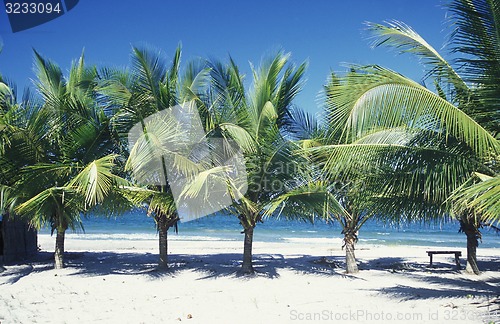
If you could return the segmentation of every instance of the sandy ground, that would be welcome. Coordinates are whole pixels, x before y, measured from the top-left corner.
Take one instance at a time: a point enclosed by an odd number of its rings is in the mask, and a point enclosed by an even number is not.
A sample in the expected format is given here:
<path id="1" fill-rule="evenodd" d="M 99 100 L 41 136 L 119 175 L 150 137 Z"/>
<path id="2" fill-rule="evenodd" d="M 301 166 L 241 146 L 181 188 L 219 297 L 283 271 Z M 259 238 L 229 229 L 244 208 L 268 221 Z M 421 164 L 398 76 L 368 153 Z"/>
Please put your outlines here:
<path id="1" fill-rule="evenodd" d="M 0 323 L 180 323 L 443 323 L 500 323 L 500 249 L 478 249 L 479 265 L 484 271 L 479 277 L 455 270 L 452 255 L 435 256 L 433 268 L 428 268 L 427 247 L 399 246 L 395 247 L 359 245 L 356 252 L 361 271 L 355 275 L 346 275 L 343 270 L 344 255 L 337 241 L 272 243 L 254 242 L 254 255 L 257 275 L 250 278 L 240 277 L 235 273 L 241 260 L 242 242 L 224 241 L 188 241 L 177 239 L 169 241 L 169 272 L 158 272 L 155 268 L 157 257 L 157 240 L 83 240 L 68 236 L 66 243 L 66 269 L 53 271 L 52 257 L 54 238 L 40 234 L 39 241 L 42 251 L 36 259 L 28 264 L 8 265 L 6 271 L 0 274 Z M 462 261 L 464 266 L 465 249 L 461 249 L 463 254 Z"/>

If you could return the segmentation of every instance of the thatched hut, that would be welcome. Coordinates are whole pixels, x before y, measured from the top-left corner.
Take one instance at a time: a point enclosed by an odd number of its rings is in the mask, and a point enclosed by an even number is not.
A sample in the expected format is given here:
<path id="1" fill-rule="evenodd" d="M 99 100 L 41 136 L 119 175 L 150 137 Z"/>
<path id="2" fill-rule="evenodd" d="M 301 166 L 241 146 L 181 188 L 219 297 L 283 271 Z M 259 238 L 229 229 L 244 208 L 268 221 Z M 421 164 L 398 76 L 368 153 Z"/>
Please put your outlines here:
<path id="1" fill-rule="evenodd" d="M 6 263 L 9 262 L 23 260 L 37 253 L 38 249 L 37 238 L 37 231 L 32 228 L 25 222 L 10 216 L 6 214 L 0 216 L 0 260 Z"/>

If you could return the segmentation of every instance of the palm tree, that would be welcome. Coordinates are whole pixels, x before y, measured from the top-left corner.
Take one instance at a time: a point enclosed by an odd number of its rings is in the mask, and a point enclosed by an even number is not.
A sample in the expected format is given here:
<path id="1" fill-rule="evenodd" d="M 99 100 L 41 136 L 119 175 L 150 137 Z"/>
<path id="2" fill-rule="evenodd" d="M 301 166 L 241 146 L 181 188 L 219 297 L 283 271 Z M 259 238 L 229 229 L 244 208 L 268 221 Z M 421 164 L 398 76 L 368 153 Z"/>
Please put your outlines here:
<path id="1" fill-rule="evenodd" d="M 327 186 L 328 191 L 335 201 L 339 202 L 343 210 L 335 210 L 325 215 L 327 220 L 337 221 L 341 226 L 346 259 L 346 273 L 353 274 L 359 271 L 355 255 L 355 246 L 359 237 L 359 232 L 367 221 L 378 214 L 371 197 L 380 191 L 379 180 L 374 174 L 380 161 L 376 158 L 380 156 L 373 152 L 368 155 L 362 152 L 365 143 L 358 143 L 340 144 L 340 133 L 336 130 L 337 125 L 328 121 L 321 124 L 310 117 L 300 118 L 305 121 L 305 125 L 311 125 L 308 132 L 304 134 L 297 140 L 300 147 L 297 152 L 307 157 L 311 165 L 323 171 L 319 173 L 319 177 Z M 340 85 L 341 81 L 333 75 L 325 88 L 325 93 L 329 98 L 331 88 Z M 335 105 L 325 105 L 327 116 L 335 112 Z M 379 147 L 373 147 L 378 153 L 382 153 Z M 363 161 L 359 160 L 358 156 L 363 156 Z M 332 102 L 327 98 L 328 103 Z"/>
<path id="2" fill-rule="evenodd" d="M 27 90 L 24 92 L 21 101 L 17 101 L 17 89 L 15 85 L 9 86 L 0 79 L 0 184 L 0 206 L 1 220 L 4 224 L 10 218 L 15 216 L 14 208 L 19 199 L 19 191 L 16 185 L 19 178 L 19 170 L 30 163 L 34 162 L 32 152 L 22 152 L 19 148 L 25 143 L 31 143 L 29 136 L 24 130 L 25 119 L 26 115 L 23 112 L 36 109 L 38 103 L 34 99 Z M 0 230 L 5 234 L 3 225 Z"/>
<path id="3" fill-rule="evenodd" d="M 0 149 L 0 163 L 3 162 L 3 157 L 5 153 L 5 147 L 9 145 L 9 133 L 8 126 L 9 124 L 5 118 L 8 113 L 9 107 L 8 103 L 10 103 L 8 99 L 11 94 L 11 89 L 5 84 L 0 75 L 0 97 L 1 119 L 0 125 L 1 129 L 0 142 L 1 140 Z M 6 179 L 2 177 L 2 181 L 0 183 L 0 236 L 4 235 L 3 234 L 3 226 L 1 226 L 1 222 L 5 221 L 4 216 L 6 214 L 10 211 L 10 207 L 12 202 L 11 195 L 12 188 L 9 187 Z M 2 272 L 6 269 L 3 266 L 3 256 L 0 260 L 0 272 Z M 0 248 L 0 252 L 2 252 L 3 246 L 2 237 L 0 238 L 0 244 L 2 244 Z M 1 46 L 0 49 L 1 52 Z"/>
<path id="4" fill-rule="evenodd" d="M 179 124 L 172 118 L 167 116 L 174 106 L 193 100 L 198 100 L 198 94 L 204 91 L 204 81 L 209 71 L 202 65 L 192 63 L 187 66 L 185 75 L 180 76 L 181 47 L 176 48 L 172 63 L 168 69 L 160 53 L 134 47 L 133 50 L 131 71 L 104 71 L 105 79 L 99 90 L 118 111 L 112 119 L 112 127 L 121 143 L 121 151 L 127 158 L 125 169 L 133 174 L 136 187 L 128 193 L 129 199 L 137 205 L 147 204 L 148 214 L 154 218 L 159 234 L 159 256 L 158 269 L 168 269 L 168 243 L 167 238 L 168 230 L 173 226 L 177 231 L 177 223 L 180 219 L 172 190 L 167 178 L 166 158 L 177 161 L 175 167 L 188 172 L 197 168 L 196 163 L 192 163 L 181 154 L 168 150 L 170 142 L 178 145 L 187 131 L 179 128 Z M 137 124 L 141 127 L 132 141 L 129 134 Z"/>
<path id="5" fill-rule="evenodd" d="M 35 50 L 35 60 L 37 76 L 36 85 L 41 97 L 40 104 L 31 105 L 29 100 L 25 100 L 13 110 L 15 125 L 11 134 L 12 143 L 3 157 L 5 162 L 19 167 L 20 172 L 13 174 L 13 183 L 18 199 L 14 212 L 29 221 L 32 226 L 39 229 L 47 223 L 57 233 L 55 249 L 55 269 L 64 267 L 64 243 L 65 233 L 68 228 L 74 229 L 82 225 L 81 214 L 89 211 L 95 206 L 102 203 L 118 185 L 127 184 L 124 180 L 114 174 L 116 156 L 109 129 L 109 116 L 98 103 L 95 90 L 96 78 L 96 69 L 85 67 L 83 54 L 72 66 L 67 80 L 56 64 L 44 58 Z"/>
<path id="6" fill-rule="evenodd" d="M 268 216 L 278 216 L 295 217 L 308 220 L 330 208 L 342 209 L 336 201 L 330 196 L 325 183 L 316 178 L 304 159 L 293 154 L 296 146 L 289 138 L 293 129 L 292 102 L 302 87 L 302 80 L 306 64 L 295 67 L 289 63 L 290 55 L 280 52 L 263 62 L 259 69 L 252 68 L 254 78 L 250 90 L 245 90 L 243 78 L 233 59 L 227 64 L 219 62 L 210 62 L 212 81 L 208 99 L 200 103 L 199 110 L 209 138 L 219 138 L 230 148 L 242 149 L 247 176 L 247 187 L 228 182 L 228 188 L 234 203 L 227 209 L 232 213 L 238 215 L 244 234 L 244 247 L 241 274 L 254 274 L 252 251 L 254 228 Z M 206 173 L 195 178 L 187 186 L 183 194 L 190 197 L 199 195 L 200 189 L 208 183 Z M 221 174 L 216 167 L 209 171 L 214 177 Z M 227 181 L 228 177 L 220 176 L 221 181 Z"/>
<path id="7" fill-rule="evenodd" d="M 386 45 L 393 46 L 403 53 L 412 53 L 421 58 L 428 68 L 427 77 L 433 80 L 434 91 L 395 72 L 376 66 L 361 67 L 353 66 L 352 72 L 328 87 L 327 103 L 330 107 L 330 122 L 341 135 L 341 144 L 348 144 L 344 149 L 339 146 L 331 148 L 344 153 L 348 150 L 356 150 L 366 156 L 378 156 L 378 166 L 384 166 L 384 180 L 379 186 L 385 189 L 375 198 L 381 211 L 408 217 L 434 217 L 451 213 L 460 219 L 462 231 L 467 235 L 467 269 L 479 274 L 475 256 L 481 222 L 498 222 L 498 206 L 495 199 L 499 190 L 494 179 L 498 178 L 498 159 L 500 148 L 498 137 L 499 113 L 496 105 L 498 98 L 499 54 L 497 48 L 499 27 L 494 18 L 500 9 L 494 2 L 457 0 L 450 5 L 456 28 L 451 40 L 454 46 L 451 50 L 464 56 L 457 61 L 464 64 L 463 79 L 444 58 L 412 29 L 401 22 L 392 22 L 387 25 L 369 24 L 370 30 L 376 34 L 374 46 Z M 469 187 L 478 176 L 490 180 Z M 335 163 L 330 163 L 330 169 L 338 168 Z"/>

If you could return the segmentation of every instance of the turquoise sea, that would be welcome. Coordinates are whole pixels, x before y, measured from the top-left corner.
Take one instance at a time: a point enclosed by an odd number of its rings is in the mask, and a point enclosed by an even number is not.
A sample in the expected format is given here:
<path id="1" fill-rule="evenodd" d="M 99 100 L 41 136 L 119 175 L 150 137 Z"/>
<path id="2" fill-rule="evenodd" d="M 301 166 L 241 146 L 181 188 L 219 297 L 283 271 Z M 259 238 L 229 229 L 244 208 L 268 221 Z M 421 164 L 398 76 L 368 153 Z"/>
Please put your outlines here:
<path id="1" fill-rule="evenodd" d="M 459 225 L 456 221 L 438 224 L 409 224 L 398 226 L 392 226 L 372 220 L 366 223 L 359 233 L 359 243 L 382 245 L 403 245 L 459 247 L 465 248 L 466 239 L 464 233 L 458 233 Z M 84 220 L 85 233 L 79 232 L 68 236 L 91 240 L 106 239 L 128 240 L 135 239 L 157 239 L 155 224 L 152 218 L 147 217 L 143 211 L 134 211 L 115 218 L 92 217 Z M 268 242 L 296 241 L 301 242 L 317 242 L 325 240 L 338 239 L 340 245 L 342 237 L 339 223 L 328 224 L 321 221 L 314 224 L 297 221 L 290 221 L 282 219 L 268 219 L 264 223 L 258 224 L 254 233 L 254 240 Z M 218 215 L 214 216 L 208 216 L 187 222 L 181 222 L 178 226 L 178 231 L 177 235 L 172 227 L 169 231 L 169 239 L 192 240 L 232 240 L 241 241 L 243 237 L 238 219 L 234 216 Z M 500 248 L 500 236 L 493 229 L 482 229 L 483 237 L 479 247 Z M 49 233 L 49 229 L 43 229 L 40 233 Z"/>

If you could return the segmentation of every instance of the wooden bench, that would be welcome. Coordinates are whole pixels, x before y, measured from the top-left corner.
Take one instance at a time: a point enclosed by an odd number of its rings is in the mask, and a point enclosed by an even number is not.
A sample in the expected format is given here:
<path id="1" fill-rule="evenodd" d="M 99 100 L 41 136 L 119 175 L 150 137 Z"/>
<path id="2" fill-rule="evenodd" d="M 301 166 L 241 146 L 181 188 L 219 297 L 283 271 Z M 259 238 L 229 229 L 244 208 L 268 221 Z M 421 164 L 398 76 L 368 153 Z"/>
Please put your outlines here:
<path id="1" fill-rule="evenodd" d="M 430 265 L 428 266 L 432 267 L 433 261 L 433 255 L 436 254 L 454 254 L 455 256 L 455 262 L 458 270 L 462 269 L 461 268 L 459 257 L 462 255 L 461 251 L 426 251 L 426 252 L 430 258 Z"/>

